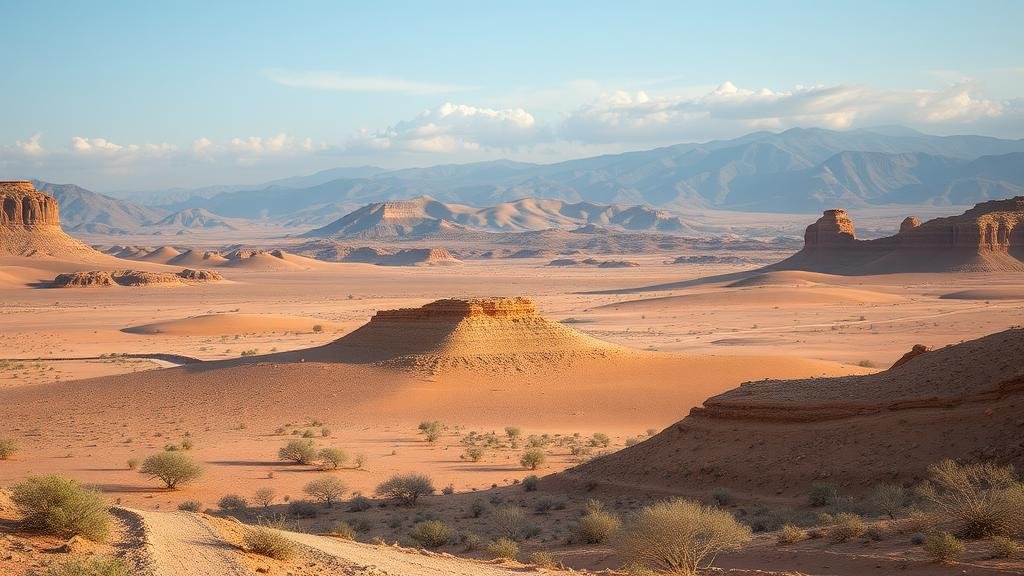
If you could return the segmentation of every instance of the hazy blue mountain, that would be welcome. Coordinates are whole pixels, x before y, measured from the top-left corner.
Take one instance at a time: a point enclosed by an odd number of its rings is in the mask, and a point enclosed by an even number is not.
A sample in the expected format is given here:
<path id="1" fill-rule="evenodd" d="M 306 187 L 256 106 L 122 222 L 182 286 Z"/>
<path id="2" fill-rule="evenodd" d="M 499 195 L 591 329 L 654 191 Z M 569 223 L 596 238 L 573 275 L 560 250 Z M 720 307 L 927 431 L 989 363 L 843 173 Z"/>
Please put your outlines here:
<path id="1" fill-rule="evenodd" d="M 73 184 L 55 184 L 34 180 L 33 184 L 38 189 L 46 192 L 55 197 L 59 204 L 61 225 L 64 229 L 73 231 L 77 230 L 98 233 L 116 233 L 136 230 L 140 227 L 161 219 L 167 212 L 162 209 L 142 206 L 129 201 L 114 198 L 85 189 Z"/>

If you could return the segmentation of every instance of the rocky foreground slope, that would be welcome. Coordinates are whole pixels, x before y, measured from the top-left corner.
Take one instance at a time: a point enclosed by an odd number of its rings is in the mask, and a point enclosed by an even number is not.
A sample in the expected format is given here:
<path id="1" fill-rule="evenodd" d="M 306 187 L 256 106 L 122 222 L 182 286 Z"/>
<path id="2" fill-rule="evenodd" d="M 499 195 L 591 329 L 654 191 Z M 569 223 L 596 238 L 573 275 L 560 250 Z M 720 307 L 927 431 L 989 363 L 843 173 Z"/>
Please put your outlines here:
<path id="1" fill-rule="evenodd" d="M 750 382 L 711 398 L 680 421 L 649 440 L 615 454 L 589 462 L 565 473 L 570 480 L 626 487 L 640 486 L 678 493 L 703 493 L 720 486 L 742 493 L 802 497 L 814 481 L 829 481 L 848 493 L 865 492 L 878 482 L 914 483 L 922 479 L 927 465 L 946 458 L 1024 466 L 1024 328 L 1015 328 L 961 344 L 927 352 L 920 350 L 893 368 L 873 375 Z"/>
<path id="2" fill-rule="evenodd" d="M 1009 199 L 983 202 L 961 215 L 935 219 L 922 223 L 916 217 L 908 217 L 902 221 L 899 233 L 893 236 L 869 240 L 856 240 L 854 223 L 845 209 L 826 210 L 822 217 L 806 228 L 804 248 L 792 257 L 768 268 L 773 269 L 793 269 L 842 274 L 878 274 L 882 273 L 963 271 L 980 272 L 1024 271 L 1024 195 Z"/>

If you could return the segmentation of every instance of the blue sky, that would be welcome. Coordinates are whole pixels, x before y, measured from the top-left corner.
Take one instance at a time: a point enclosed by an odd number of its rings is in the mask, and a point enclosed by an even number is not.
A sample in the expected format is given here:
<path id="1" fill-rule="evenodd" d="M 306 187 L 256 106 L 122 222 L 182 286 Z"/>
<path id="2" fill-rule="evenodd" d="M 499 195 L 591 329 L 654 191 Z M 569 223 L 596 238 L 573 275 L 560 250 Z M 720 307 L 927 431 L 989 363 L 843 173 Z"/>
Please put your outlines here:
<path id="1" fill-rule="evenodd" d="M 898 123 L 933 133 L 975 133 L 1024 138 L 1024 2 L 535 2 L 498 3 L 468 2 L 226 2 L 62 2 L 6 0 L 0 7 L 5 32 L 0 38 L 0 72 L 6 80 L 0 95 L 0 178 L 31 177 L 74 182 L 106 190 L 255 182 L 337 166 L 371 164 L 393 167 L 479 160 L 503 157 L 540 162 L 682 142 L 732 137 L 755 130 L 810 126 L 844 129 Z"/>

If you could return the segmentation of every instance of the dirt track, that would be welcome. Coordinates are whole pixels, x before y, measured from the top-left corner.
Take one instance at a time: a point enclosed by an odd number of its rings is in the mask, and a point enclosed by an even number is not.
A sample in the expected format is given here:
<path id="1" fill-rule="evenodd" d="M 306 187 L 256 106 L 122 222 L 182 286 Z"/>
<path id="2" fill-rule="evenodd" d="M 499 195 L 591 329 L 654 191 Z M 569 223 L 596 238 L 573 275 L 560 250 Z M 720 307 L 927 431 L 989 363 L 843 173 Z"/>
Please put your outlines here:
<path id="1" fill-rule="evenodd" d="M 136 521 L 140 524 L 144 537 L 146 552 L 143 556 L 143 563 L 148 564 L 145 576 L 193 576 L 232 575 L 247 576 L 253 574 L 236 559 L 236 552 L 220 538 L 219 534 L 198 515 L 185 512 L 148 512 L 122 508 L 119 517 L 131 527 Z"/>

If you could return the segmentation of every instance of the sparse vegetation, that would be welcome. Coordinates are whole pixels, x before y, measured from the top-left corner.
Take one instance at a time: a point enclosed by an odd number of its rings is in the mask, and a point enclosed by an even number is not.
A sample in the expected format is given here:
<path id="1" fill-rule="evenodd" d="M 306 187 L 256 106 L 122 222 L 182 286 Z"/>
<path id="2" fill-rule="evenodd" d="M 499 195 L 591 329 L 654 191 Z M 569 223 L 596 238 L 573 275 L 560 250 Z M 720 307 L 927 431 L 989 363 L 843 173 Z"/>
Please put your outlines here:
<path id="1" fill-rule="evenodd" d="M 834 504 L 838 496 L 837 488 L 833 484 L 827 483 L 813 483 L 808 497 L 810 506 L 815 507 L 819 507 L 830 506 Z"/>
<path id="2" fill-rule="evenodd" d="M 601 502 L 596 500 L 590 500 L 587 505 L 587 512 L 579 521 L 577 528 L 577 534 L 581 542 L 589 544 L 596 544 L 608 542 L 621 528 L 621 520 L 614 514 L 606 510 Z"/>
<path id="3" fill-rule="evenodd" d="M 484 450 L 482 447 L 474 446 L 469 446 L 464 452 L 464 457 L 469 460 L 473 462 L 478 462 L 483 458 L 484 454 Z"/>
<path id="4" fill-rule="evenodd" d="M 323 332 L 324 327 L 320 324 L 317 324 L 312 327 L 312 331 L 315 333 L 319 334 L 319 333 Z"/>
<path id="5" fill-rule="evenodd" d="M 519 545 L 514 541 L 505 537 L 500 537 L 488 544 L 487 548 L 487 552 L 490 557 L 497 559 L 504 559 L 513 560 L 519 555 Z"/>
<path id="6" fill-rule="evenodd" d="M 0 438 L 0 460 L 6 460 L 15 454 L 18 450 L 18 446 L 12 441 L 8 439 L 4 439 Z"/>
<path id="7" fill-rule="evenodd" d="M 377 495 L 392 499 L 404 505 L 415 506 L 420 497 L 432 494 L 436 491 L 430 478 L 421 474 L 411 473 L 403 475 L 395 475 L 379 485 L 376 491 Z"/>
<path id="8" fill-rule="evenodd" d="M 547 552 L 540 551 L 536 551 L 529 554 L 528 559 L 531 564 L 542 568 L 551 569 L 556 567 L 557 563 L 553 555 Z"/>
<path id="9" fill-rule="evenodd" d="M 355 537 L 355 529 L 345 521 L 339 521 L 334 523 L 328 532 L 329 535 L 338 538 L 346 540 L 353 540 Z"/>
<path id="10" fill-rule="evenodd" d="M 538 469 L 546 460 L 545 452 L 540 448 L 528 448 L 523 454 L 520 460 L 520 464 L 525 468 L 532 470 Z"/>
<path id="11" fill-rule="evenodd" d="M 243 536 L 243 546 L 246 551 L 279 560 L 289 560 L 297 555 L 298 547 L 294 542 L 275 530 L 264 526 L 255 526 L 246 530 Z"/>
<path id="12" fill-rule="evenodd" d="M 45 576 L 131 576 L 127 565 L 121 560 L 115 557 L 104 556 L 85 559 L 72 559 L 54 563 L 47 567 Z"/>
<path id="13" fill-rule="evenodd" d="M 941 520 L 951 525 L 956 533 L 965 538 L 979 538 L 997 536 L 1014 536 L 1024 531 L 1024 484 L 1019 481 L 1011 467 L 999 467 L 992 464 L 977 464 L 961 465 L 951 460 L 946 460 L 929 467 L 929 478 L 917 491 Z"/>
<path id="14" fill-rule="evenodd" d="M 596 447 L 608 447 L 611 441 L 610 437 L 604 433 L 598 432 L 593 434 L 589 442 L 591 446 Z"/>
<path id="15" fill-rule="evenodd" d="M 689 576 L 695 575 L 701 562 L 708 558 L 707 566 L 720 552 L 735 549 L 752 538 L 750 528 L 736 521 L 728 512 L 683 499 L 674 499 L 642 508 L 627 525 L 619 542 L 619 550 L 628 563 L 641 569 L 654 570 Z"/>
<path id="16" fill-rule="evenodd" d="M 305 485 L 303 492 L 319 501 L 328 507 L 332 507 L 334 503 L 343 496 L 347 488 L 344 482 L 333 476 L 326 476 L 312 481 Z"/>
<path id="17" fill-rule="evenodd" d="M 416 524 L 409 536 L 422 546 L 426 548 L 436 548 L 446 544 L 452 539 L 452 530 L 443 522 L 439 520 L 427 520 Z"/>
<path id="18" fill-rule="evenodd" d="M 497 533 L 514 541 L 520 540 L 526 535 L 527 529 L 527 521 L 526 514 L 522 508 L 513 504 L 505 504 L 495 508 L 491 515 L 492 519 L 492 525 Z"/>
<path id="19" fill-rule="evenodd" d="M 83 487 L 73 480 L 56 475 L 30 477 L 24 481 L 11 487 L 11 498 L 20 511 L 24 516 L 22 522 L 25 527 L 48 534 L 64 537 L 80 536 L 96 541 L 104 541 L 109 534 L 111 521 L 107 505 L 100 493 Z"/>
<path id="20" fill-rule="evenodd" d="M 777 540 L 780 545 L 792 544 L 806 539 L 808 534 L 802 529 L 787 523 L 780 531 Z"/>
<path id="21" fill-rule="evenodd" d="M 962 554 L 964 550 L 964 544 L 949 532 L 936 532 L 926 536 L 923 544 L 925 552 L 937 562 L 949 562 L 957 560 Z"/>
<path id="22" fill-rule="evenodd" d="M 143 462 L 140 469 L 141 473 L 151 478 L 160 479 L 168 489 L 174 489 L 180 485 L 188 483 L 197 479 L 201 476 L 203 471 L 202 467 L 189 457 L 179 452 L 160 452 L 147 457 Z"/>
<path id="23" fill-rule="evenodd" d="M 314 518 L 318 516 L 319 512 L 315 504 L 306 500 L 296 500 L 289 503 L 288 508 L 288 514 L 296 518 Z"/>
<path id="24" fill-rule="evenodd" d="M 274 501 L 276 497 L 276 493 L 274 489 L 269 487 L 264 487 L 256 490 L 253 497 L 253 501 L 265 508 L 270 506 Z"/>
<path id="25" fill-rule="evenodd" d="M 846 513 L 840 513 L 835 516 L 835 525 L 829 530 L 828 535 L 832 542 L 839 543 L 844 542 L 852 538 L 856 538 L 862 536 L 866 531 L 866 527 L 861 517 L 854 514 Z"/>
<path id="26" fill-rule="evenodd" d="M 314 444 L 312 440 L 303 440 L 295 439 L 287 442 L 284 446 L 279 449 L 278 455 L 280 460 L 289 461 L 298 464 L 307 465 L 313 463 L 318 455 Z"/>
<path id="27" fill-rule="evenodd" d="M 236 494 L 228 494 L 218 500 L 218 507 L 225 512 L 240 512 L 246 510 L 248 507 L 248 503 L 246 499 Z"/>
<path id="28" fill-rule="evenodd" d="M 718 488 L 712 493 L 712 498 L 716 505 L 723 507 L 731 506 L 736 502 L 731 492 L 724 488 Z"/>
<path id="29" fill-rule="evenodd" d="M 535 475 L 529 475 L 522 480 L 522 484 L 525 491 L 530 492 L 538 490 L 539 478 Z"/>
<path id="30" fill-rule="evenodd" d="M 992 537 L 993 558 L 1002 558 L 1006 559 L 1015 558 L 1021 554 L 1022 546 L 1013 540 L 1009 538 L 1001 536 Z"/>
<path id="31" fill-rule="evenodd" d="M 188 500 L 180 503 L 177 508 L 181 511 L 192 512 L 198 512 L 201 508 L 201 503 L 196 500 Z"/>
<path id="32" fill-rule="evenodd" d="M 432 443 L 437 441 L 443 432 L 445 426 L 439 421 L 425 421 L 420 424 L 418 428 L 421 433 L 425 435 L 427 441 Z"/>
<path id="33" fill-rule="evenodd" d="M 348 459 L 348 455 L 343 449 L 334 447 L 325 447 L 320 450 L 317 456 L 322 468 L 329 469 L 337 469 L 344 465 Z"/>
<path id="34" fill-rule="evenodd" d="M 898 514 L 906 507 L 907 501 L 907 494 L 903 487 L 895 484 L 881 484 L 876 486 L 872 495 L 872 500 L 876 508 L 881 512 L 887 515 L 891 519 L 895 520 Z"/>
<path id="35" fill-rule="evenodd" d="M 346 510 L 350 512 L 362 512 L 370 509 L 373 505 L 371 500 L 364 496 L 355 496 L 349 503 Z"/>

